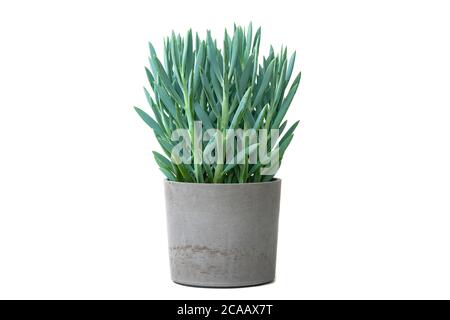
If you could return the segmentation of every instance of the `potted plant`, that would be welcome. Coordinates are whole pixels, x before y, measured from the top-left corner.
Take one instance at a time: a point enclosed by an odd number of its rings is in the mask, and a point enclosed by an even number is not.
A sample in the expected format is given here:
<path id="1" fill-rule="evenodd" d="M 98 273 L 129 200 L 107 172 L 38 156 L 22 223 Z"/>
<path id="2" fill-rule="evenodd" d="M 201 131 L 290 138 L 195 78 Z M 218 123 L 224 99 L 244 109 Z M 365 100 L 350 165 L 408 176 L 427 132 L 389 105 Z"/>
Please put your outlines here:
<path id="1" fill-rule="evenodd" d="M 286 130 L 287 123 L 284 118 L 299 85 L 300 72 L 289 85 L 295 61 L 295 53 L 288 59 L 286 47 L 277 54 L 271 46 L 268 56 L 260 61 L 259 56 L 261 33 L 260 27 L 253 35 L 251 23 L 247 29 L 235 26 L 231 36 L 225 31 L 222 47 L 208 30 L 205 41 L 189 30 L 184 38 L 173 33 L 164 40 L 163 60 L 159 59 L 153 46 L 150 44 L 149 68 L 145 68 L 151 90 L 144 90 L 154 118 L 139 108 L 135 108 L 140 117 L 152 128 L 163 152 L 154 152 L 155 161 L 165 176 L 165 190 L 171 273 L 174 282 L 187 285 L 211 287 L 231 287 L 257 285 L 272 282 L 275 276 L 275 268 L 281 180 L 274 177 L 297 126 L 298 120 Z"/>

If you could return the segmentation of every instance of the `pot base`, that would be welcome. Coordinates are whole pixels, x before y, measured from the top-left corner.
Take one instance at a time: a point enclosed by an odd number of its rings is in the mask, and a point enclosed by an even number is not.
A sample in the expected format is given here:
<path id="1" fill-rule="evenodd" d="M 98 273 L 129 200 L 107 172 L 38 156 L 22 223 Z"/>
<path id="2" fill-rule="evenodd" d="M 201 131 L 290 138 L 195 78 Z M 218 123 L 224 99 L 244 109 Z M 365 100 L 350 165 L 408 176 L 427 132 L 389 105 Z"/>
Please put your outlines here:
<path id="1" fill-rule="evenodd" d="M 217 289 L 238 288 L 242 288 L 259 286 L 266 285 L 273 283 L 274 283 L 275 279 L 266 282 L 246 283 L 232 285 L 228 284 L 206 284 L 184 283 L 179 281 L 173 280 L 172 281 L 176 284 L 189 287 L 200 288 L 213 288 Z"/>

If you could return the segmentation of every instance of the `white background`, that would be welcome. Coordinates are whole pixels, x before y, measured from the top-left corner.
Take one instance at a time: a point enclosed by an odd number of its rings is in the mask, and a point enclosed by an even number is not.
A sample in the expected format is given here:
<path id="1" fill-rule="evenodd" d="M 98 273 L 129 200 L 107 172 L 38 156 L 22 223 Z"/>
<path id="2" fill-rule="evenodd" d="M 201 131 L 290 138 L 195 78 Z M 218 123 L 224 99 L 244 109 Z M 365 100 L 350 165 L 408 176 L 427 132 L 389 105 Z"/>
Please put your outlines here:
<path id="1" fill-rule="evenodd" d="M 207 1 L 1 1 L 0 13 L 0 298 L 135 298 L 139 299 L 304 298 L 450 298 L 450 58 L 450 10 L 446 1 Z M 159 149 L 150 131 L 132 110 L 133 104 L 147 108 L 142 88 L 146 83 L 147 43 L 150 39 L 161 53 L 162 38 L 173 30 L 184 33 L 189 26 L 203 35 L 209 27 L 218 38 L 235 23 L 247 25 L 250 20 L 263 27 L 262 48 L 265 53 L 271 43 L 277 48 L 284 44 L 297 52 L 296 70 L 302 70 L 302 82 L 287 119 L 302 120 L 278 176 L 283 179 L 277 279 L 273 284 L 254 288 L 223 290 L 190 288 L 172 284 L 169 274 L 162 176 L 154 162 L 150 151 Z"/>

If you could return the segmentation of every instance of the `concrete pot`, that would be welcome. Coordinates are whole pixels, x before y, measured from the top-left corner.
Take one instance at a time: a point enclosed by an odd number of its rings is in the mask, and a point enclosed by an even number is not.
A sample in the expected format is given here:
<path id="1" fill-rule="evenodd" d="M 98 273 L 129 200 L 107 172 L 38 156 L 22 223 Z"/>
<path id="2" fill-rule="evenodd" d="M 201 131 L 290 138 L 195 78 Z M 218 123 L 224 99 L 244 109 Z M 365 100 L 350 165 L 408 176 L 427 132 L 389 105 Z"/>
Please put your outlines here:
<path id="1" fill-rule="evenodd" d="M 165 181 L 165 190 L 168 230 L 170 263 L 172 280 L 180 284 L 205 287 L 238 287 L 262 284 L 274 281 L 275 274 L 278 222 L 281 180 L 277 179 L 270 182 L 238 184 L 216 184 L 186 183 Z"/>

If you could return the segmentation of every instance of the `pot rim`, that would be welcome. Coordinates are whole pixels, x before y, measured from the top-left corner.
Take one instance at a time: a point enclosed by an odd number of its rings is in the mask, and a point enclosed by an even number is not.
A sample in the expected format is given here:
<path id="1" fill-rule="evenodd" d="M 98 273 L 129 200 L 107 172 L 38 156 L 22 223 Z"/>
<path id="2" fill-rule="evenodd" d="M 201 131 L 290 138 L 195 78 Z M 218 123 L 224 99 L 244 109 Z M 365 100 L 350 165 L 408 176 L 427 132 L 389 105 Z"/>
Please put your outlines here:
<path id="1" fill-rule="evenodd" d="M 279 178 L 274 178 L 270 181 L 262 182 L 257 182 L 237 183 L 205 183 L 189 182 L 171 181 L 167 179 L 164 179 L 164 183 L 166 184 L 181 185 L 188 185 L 209 186 L 215 186 L 219 187 L 234 186 L 240 186 L 263 185 L 267 185 L 272 184 L 281 183 L 281 179 Z"/>

